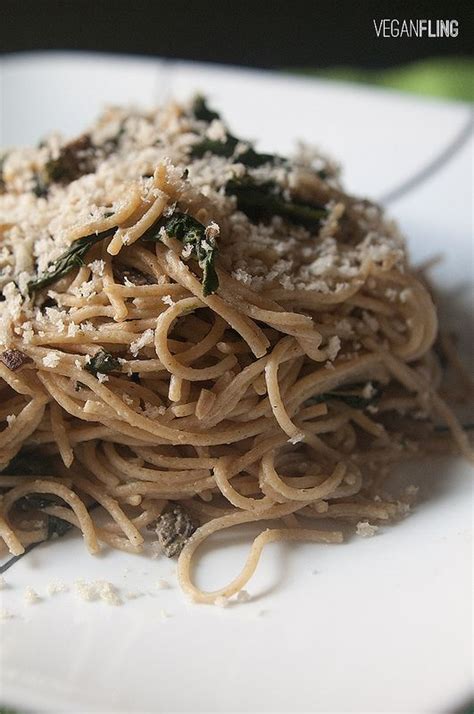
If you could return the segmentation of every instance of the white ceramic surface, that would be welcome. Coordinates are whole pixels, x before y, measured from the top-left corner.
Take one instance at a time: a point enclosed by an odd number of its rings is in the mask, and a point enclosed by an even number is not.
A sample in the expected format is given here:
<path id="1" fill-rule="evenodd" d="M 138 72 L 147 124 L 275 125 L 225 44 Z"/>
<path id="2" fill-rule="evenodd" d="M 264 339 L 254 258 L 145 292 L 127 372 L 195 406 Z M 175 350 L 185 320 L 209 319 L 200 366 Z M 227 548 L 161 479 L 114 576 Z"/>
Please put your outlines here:
<path id="1" fill-rule="evenodd" d="M 188 604 L 177 589 L 171 561 L 104 551 L 100 557 L 88 557 L 80 538 L 70 536 L 32 551 L 5 574 L 6 587 L 0 592 L 0 605 L 14 616 L 0 622 L 0 702 L 37 711 L 58 712 L 202 712 L 206 711 L 355 712 L 448 712 L 470 698 L 472 677 L 470 580 L 472 576 L 472 472 L 460 459 L 450 459 L 402 469 L 394 491 L 404 483 L 420 484 L 419 503 L 411 516 L 397 525 L 383 528 L 371 539 L 354 538 L 342 546 L 272 544 L 265 552 L 256 574 L 248 586 L 252 601 L 223 609 Z M 151 104 L 169 95 L 182 97 L 198 89 L 210 95 L 212 103 L 224 112 L 235 130 L 257 138 L 261 147 L 287 152 L 298 138 L 320 145 L 345 165 L 349 189 L 377 197 L 386 195 L 436 158 L 464 129 L 470 113 L 465 105 L 419 100 L 394 93 L 264 73 L 158 61 L 58 54 L 7 58 L 0 62 L 1 113 L 0 144 L 35 142 L 47 130 L 80 131 L 105 102 Z M 472 143 L 465 142 L 453 157 L 439 165 L 433 175 L 389 206 L 407 233 L 415 261 L 441 251 L 447 258 L 435 273 L 444 289 L 456 294 L 456 309 L 469 307 L 466 285 L 472 282 Z M 217 586 L 234 574 L 244 560 L 252 530 L 224 535 L 225 547 L 208 548 L 199 566 L 199 581 L 207 587 Z M 69 584 L 78 578 L 105 578 L 117 586 L 125 602 L 119 607 L 83 602 L 71 592 L 47 596 L 47 584 L 59 578 Z M 39 603 L 27 606 L 22 595 L 30 585 L 42 596 Z M 172 587 L 158 590 L 157 579 L 165 577 Z M 141 593 L 139 598 L 127 600 L 129 592 Z"/>

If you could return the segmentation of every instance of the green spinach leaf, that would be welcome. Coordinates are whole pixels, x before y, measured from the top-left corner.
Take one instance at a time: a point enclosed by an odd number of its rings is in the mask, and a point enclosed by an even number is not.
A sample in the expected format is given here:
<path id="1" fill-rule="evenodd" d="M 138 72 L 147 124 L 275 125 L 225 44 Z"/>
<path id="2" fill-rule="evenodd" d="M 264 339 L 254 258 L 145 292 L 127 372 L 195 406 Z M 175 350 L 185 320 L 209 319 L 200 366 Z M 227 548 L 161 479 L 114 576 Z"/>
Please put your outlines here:
<path id="1" fill-rule="evenodd" d="M 48 455 L 32 451 L 22 450 L 15 455 L 10 461 L 8 465 L 1 471 L 2 474 L 11 475 L 40 476 L 52 476 L 56 472 L 52 458 Z"/>
<path id="2" fill-rule="evenodd" d="M 56 537 L 60 537 L 66 534 L 73 527 L 71 523 L 55 516 L 48 514 L 47 529 L 47 540 Z"/>
<path id="3" fill-rule="evenodd" d="M 374 391 L 370 397 L 364 397 L 362 394 L 363 385 L 349 385 L 344 389 L 326 392 L 312 397 L 307 401 L 307 404 L 316 404 L 332 400 L 338 400 L 343 402 L 348 406 L 355 409 L 364 409 L 375 403 L 380 399 L 382 392 L 381 386 L 377 383 L 371 382 Z"/>
<path id="4" fill-rule="evenodd" d="M 250 168 L 257 168 L 266 164 L 283 164 L 286 160 L 282 157 L 276 155 L 256 152 L 252 146 L 248 146 L 245 150 L 239 153 L 235 154 L 239 139 L 232 135 L 227 133 L 224 141 L 216 140 L 205 138 L 191 147 L 190 154 L 192 158 L 201 158 L 208 152 L 215 155 L 233 159 L 233 163 L 241 163 Z"/>
<path id="5" fill-rule="evenodd" d="M 59 505 L 62 501 L 53 495 L 30 493 L 17 501 L 17 508 L 27 513 L 32 510 L 37 510 L 41 511 L 46 508 Z M 61 537 L 73 527 L 70 523 L 56 516 L 49 514 L 44 514 L 46 517 L 46 541 L 54 537 Z"/>
<path id="6" fill-rule="evenodd" d="M 278 185 L 272 181 L 259 183 L 247 175 L 241 179 L 233 179 L 227 182 L 225 189 L 226 195 L 236 196 L 238 209 L 243 212 L 253 221 L 262 221 L 269 220 L 273 215 L 278 215 L 293 223 L 304 226 L 309 230 L 316 230 L 319 226 L 321 221 L 327 214 L 326 209 L 322 206 L 305 202 L 295 199 L 287 199 Z"/>
<path id="7" fill-rule="evenodd" d="M 227 133 L 225 141 L 215 140 L 205 138 L 201 141 L 193 145 L 190 151 L 190 155 L 194 158 L 201 158 L 208 152 L 218 156 L 221 156 L 229 158 L 233 156 L 235 150 L 239 140 Z"/>
<path id="8" fill-rule="evenodd" d="M 85 365 L 84 369 L 88 371 L 96 377 L 98 373 L 107 374 L 115 370 L 120 369 L 120 361 L 104 349 L 100 349 L 91 359 L 90 362 Z"/>
<path id="9" fill-rule="evenodd" d="M 220 115 L 216 112 L 212 110 L 207 106 L 206 99 L 201 95 L 197 95 L 194 100 L 192 107 L 192 113 L 197 120 L 205 121 L 210 123 L 213 119 L 220 119 Z"/>
<path id="10" fill-rule="evenodd" d="M 215 269 L 215 260 L 217 253 L 217 245 L 214 238 L 205 236 L 205 226 L 188 214 L 175 211 L 172 216 L 162 218 L 141 237 L 146 242 L 156 242 L 161 240 L 161 228 L 169 235 L 177 239 L 185 245 L 191 245 L 192 253 L 197 259 L 199 265 L 203 271 L 202 282 L 204 296 L 208 296 L 217 290 L 219 283 L 217 273 Z"/>
<path id="11" fill-rule="evenodd" d="M 35 292 L 55 282 L 66 275 L 74 269 L 84 265 L 84 258 L 92 246 L 108 237 L 110 237 L 117 228 L 115 227 L 99 233 L 95 233 L 81 238 L 73 242 L 69 248 L 58 258 L 50 264 L 49 268 L 35 279 L 28 282 L 28 291 L 30 295 Z"/>

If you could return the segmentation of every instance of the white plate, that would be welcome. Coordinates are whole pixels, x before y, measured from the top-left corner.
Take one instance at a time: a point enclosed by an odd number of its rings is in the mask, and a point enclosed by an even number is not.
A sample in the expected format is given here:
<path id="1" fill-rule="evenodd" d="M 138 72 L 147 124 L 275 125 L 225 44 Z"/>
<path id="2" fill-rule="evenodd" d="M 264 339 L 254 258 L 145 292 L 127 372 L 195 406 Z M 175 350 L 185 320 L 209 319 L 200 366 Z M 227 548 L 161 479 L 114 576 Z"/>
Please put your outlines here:
<path id="1" fill-rule="evenodd" d="M 0 702 L 34 710 L 92 712 L 276 711 L 285 712 L 446 712 L 468 700 L 471 690 L 470 577 L 472 573 L 472 494 L 470 469 L 458 459 L 402 469 L 403 482 L 420 484 L 420 502 L 411 516 L 399 524 L 381 529 L 374 539 L 353 538 L 343 546 L 273 544 L 269 546 L 249 587 L 251 602 L 223 609 L 187 604 L 174 582 L 173 563 L 106 551 L 95 559 L 87 555 L 80 538 L 70 536 L 32 551 L 5 574 L 7 586 L 1 593 L 1 605 L 15 616 L 1 623 Z M 350 191 L 384 197 L 423 169 L 453 144 L 452 155 L 435 165 L 431 175 L 389 206 L 408 234 L 414 260 L 443 251 L 446 258 L 436 275 L 446 289 L 472 281 L 470 142 L 456 139 L 464 132 L 470 111 L 465 105 L 423 101 L 389 92 L 236 69 L 90 55 L 46 55 L 6 58 L 0 64 L 0 85 L 2 89 L 1 144 L 33 142 L 50 129 L 58 128 L 67 133 L 80 131 L 105 102 L 150 104 L 171 95 L 182 97 L 197 89 L 206 92 L 236 130 L 260 140 L 260 147 L 287 152 L 298 138 L 320 145 L 343 162 Z M 250 531 L 224 535 L 225 547 L 207 551 L 199 570 L 200 582 L 209 588 L 224 582 L 242 565 L 250 537 Z M 126 603 L 119 607 L 83 602 L 71 592 L 48 597 L 47 584 L 58 578 L 71 584 L 78 578 L 106 578 L 118 587 Z M 41 595 L 41 602 L 27 606 L 22 593 L 30 585 Z M 173 587 L 158 590 L 158 578 L 165 578 Z M 461 292 L 456 305 L 468 305 L 468 294 Z M 127 601 L 126 592 L 142 592 L 139 598 Z"/>

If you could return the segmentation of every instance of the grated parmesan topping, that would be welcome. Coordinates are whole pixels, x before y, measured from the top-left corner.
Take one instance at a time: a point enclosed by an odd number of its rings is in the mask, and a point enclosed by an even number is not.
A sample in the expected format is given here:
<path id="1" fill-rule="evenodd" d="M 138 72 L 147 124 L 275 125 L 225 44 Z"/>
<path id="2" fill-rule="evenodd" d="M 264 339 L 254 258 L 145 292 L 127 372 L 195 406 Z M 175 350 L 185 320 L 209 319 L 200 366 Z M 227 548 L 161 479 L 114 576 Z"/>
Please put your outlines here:
<path id="1" fill-rule="evenodd" d="M 141 349 L 146 346 L 152 344 L 154 339 L 154 329 L 146 329 L 140 336 L 137 340 L 133 341 L 130 345 L 130 351 L 132 355 L 136 357 Z"/>
<path id="2" fill-rule="evenodd" d="M 332 362 L 334 361 L 341 347 L 341 342 L 339 336 L 334 336 L 330 338 L 328 343 L 327 352 L 328 359 Z"/>
<path id="3" fill-rule="evenodd" d="M 160 416 L 163 416 L 166 412 L 166 407 L 162 405 L 158 406 L 153 405 L 146 401 L 145 400 L 144 407 L 141 412 L 147 417 L 151 419 L 156 419 Z"/>
<path id="4" fill-rule="evenodd" d="M 55 352 L 49 351 L 42 360 L 44 366 L 47 367 L 54 368 L 58 365 L 60 361 L 60 354 Z"/>
<path id="5" fill-rule="evenodd" d="M 62 332 L 69 337 L 89 329 L 86 322 L 76 325 L 70 319 L 74 309 L 61 304 L 59 293 L 48 291 L 58 306 L 43 310 L 32 307 L 26 284 L 66 250 L 75 236 L 87 234 L 87 226 L 120 210 L 133 186 L 144 202 L 152 200 L 159 189 L 152 189 L 152 174 L 160 164 L 166 172 L 166 181 L 178 197 L 179 209 L 192 213 L 199 208 L 205 212 L 206 238 L 217 242 L 220 263 L 239 282 L 257 291 L 270 287 L 288 291 L 311 290 L 325 294 L 345 290 L 371 260 L 380 271 L 396 266 L 403 271 L 406 261 L 404 244 L 395 224 L 384 217 L 381 210 L 367 201 L 353 198 L 342 192 L 337 165 L 319 152 L 301 145 L 292 160 L 250 168 L 237 160 L 251 145 L 240 140 L 234 158 L 209 153 L 194 159 L 189 152 L 202 141 L 225 142 L 227 127 L 219 118 L 208 123 L 195 119 L 188 105 L 180 107 L 173 105 L 146 112 L 116 108 L 107 110 L 82 138 L 86 140 L 80 158 L 82 170 L 68 182 L 51 182 L 43 195 L 37 184 L 51 160 L 57 159 L 69 142 L 55 135 L 47 138 L 39 147 L 11 150 L 3 157 L 0 179 L 0 288 L 5 296 L 0 327 L 0 341 L 7 346 L 16 333 L 29 343 L 37 333 Z M 274 181 L 283 195 L 304 198 L 308 192 L 328 211 L 317 232 L 289 223 L 276 214 L 266 223 L 253 222 L 237 208 L 235 196 L 224 193 L 227 182 L 247 176 L 258 182 Z M 105 262 L 97 257 L 87 264 L 90 276 L 70 290 L 70 294 L 89 299 L 103 291 Z M 410 298 L 409 291 L 390 288 L 389 299 L 404 302 Z M 43 358 L 45 366 L 55 368 L 57 360 L 51 352 Z M 170 199 L 164 215 L 171 215 L 177 201 Z M 182 259 L 191 258 L 191 245 L 183 246 Z M 134 342 L 132 354 L 136 355 L 145 344 Z M 171 296 L 162 297 L 164 304 L 173 305 Z M 134 284 L 125 276 L 124 285 Z"/>
<path id="6" fill-rule="evenodd" d="M 69 588 L 66 583 L 61 580 L 56 580 L 49 583 L 47 587 L 47 592 L 50 596 L 61 593 L 68 592 Z"/>
<path id="7" fill-rule="evenodd" d="M 375 525 L 371 525 L 368 521 L 360 521 L 356 527 L 356 532 L 358 536 L 365 537 L 371 537 L 375 535 L 379 527 Z"/>
<path id="8" fill-rule="evenodd" d="M 99 580 L 88 582 L 81 579 L 75 582 L 74 585 L 76 594 L 83 600 L 88 601 L 100 600 L 109 605 L 116 606 L 121 605 L 122 601 L 115 588 L 112 583 L 103 580 Z"/>
<path id="9" fill-rule="evenodd" d="M 41 599 L 39 595 L 32 587 L 28 586 L 25 590 L 24 595 L 24 599 L 26 604 L 31 605 L 38 603 Z"/>

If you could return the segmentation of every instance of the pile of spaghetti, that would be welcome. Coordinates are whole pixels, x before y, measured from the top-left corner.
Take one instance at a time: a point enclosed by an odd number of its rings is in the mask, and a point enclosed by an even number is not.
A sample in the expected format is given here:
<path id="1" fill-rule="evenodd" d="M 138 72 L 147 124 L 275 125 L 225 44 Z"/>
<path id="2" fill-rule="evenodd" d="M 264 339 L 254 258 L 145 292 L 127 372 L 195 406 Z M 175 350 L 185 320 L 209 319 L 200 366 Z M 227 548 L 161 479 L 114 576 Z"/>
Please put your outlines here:
<path id="1" fill-rule="evenodd" d="M 410 270 L 402 238 L 377 205 L 348 196 L 341 187 L 337 165 L 303 145 L 293 159 L 258 152 L 251 143 L 237 138 L 200 96 L 187 105 L 170 104 L 151 113 L 111 109 L 86 133 L 68 144 L 53 135 L 34 149 L 12 151 L 2 156 L 0 180 L 0 388 L 0 535 L 12 554 L 21 554 L 27 546 L 77 526 L 92 554 L 104 544 L 135 554 L 155 532 L 167 554 L 179 554 L 178 573 L 182 588 L 197 601 L 208 602 L 237 593 L 252 575 L 264 543 L 284 538 L 329 543 L 343 540 L 338 522 L 370 526 L 403 515 L 407 504 L 387 496 L 382 486 L 392 464 L 432 450 L 435 426 L 444 425 L 458 451 L 471 455 L 467 438 L 437 390 L 443 374 L 433 346 L 437 337 L 437 316 L 430 293 L 420 275 Z M 191 561 L 198 546 L 213 532 L 250 521 L 263 524 L 243 570 L 230 584 L 215 592 L 204 592 L 193 583 Z"/>

